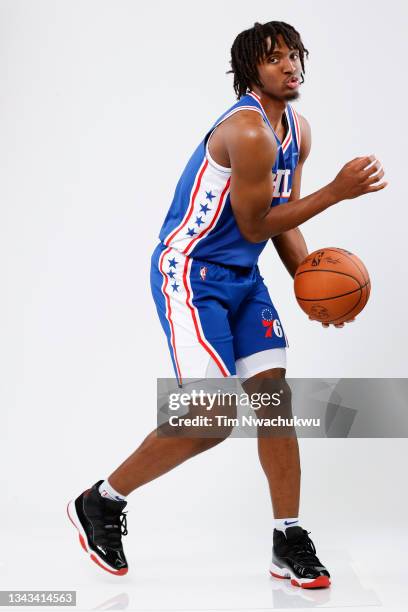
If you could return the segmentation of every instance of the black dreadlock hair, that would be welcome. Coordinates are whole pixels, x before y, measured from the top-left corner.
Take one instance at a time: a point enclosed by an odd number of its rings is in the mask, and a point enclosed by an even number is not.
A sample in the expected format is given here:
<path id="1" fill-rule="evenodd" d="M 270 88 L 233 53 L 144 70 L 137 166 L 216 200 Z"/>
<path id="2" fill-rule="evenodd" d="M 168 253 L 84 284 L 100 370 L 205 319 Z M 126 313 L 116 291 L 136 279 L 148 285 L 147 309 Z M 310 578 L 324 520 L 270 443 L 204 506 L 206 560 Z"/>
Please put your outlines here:
<path id="1" fill-rule="evenodd" d="M 235 39 L 231 49 L 231 70 L 226 73 L 234 74 L 233 86 L 238 99 L 245 94 L 252 84 L 262 87 L 263 85 L 259 78 L 257 65 L 266 55 L 269 49 L 268 40 L 269 37 L 271 41 L 271 49 L 274 49 L 278 35 L 281 35 L 288 47 L 292 49 L 298 49 L 302 68 L 302 78 L 305 71 L 304 60 L 308 57 L 309 53 L 303 44 L 299 33 L 290 25 L 284 22 L 276 21 L 272 21 L 264 24 L 256 22 L 253 27 L 240 33 Z"/>

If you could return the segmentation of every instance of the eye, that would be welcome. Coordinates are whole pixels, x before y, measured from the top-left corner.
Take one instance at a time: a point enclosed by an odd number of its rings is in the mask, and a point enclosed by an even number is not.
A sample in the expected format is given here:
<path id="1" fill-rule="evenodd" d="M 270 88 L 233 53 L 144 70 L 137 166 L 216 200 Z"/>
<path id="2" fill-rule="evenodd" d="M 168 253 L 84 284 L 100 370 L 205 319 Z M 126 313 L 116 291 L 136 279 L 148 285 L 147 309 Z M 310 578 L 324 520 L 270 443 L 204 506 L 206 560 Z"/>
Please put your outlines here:
<path id="1" fill-rule="evenodd" d="M 291 58 L 296 60 L 299 59 L 299 53 L 297 52 L 295 52 L 291 54 Z"/>
<path id="2" fill-rule="evenodd" d="M 269 57 L 268 59 L 268 63 L 270 63 L 274 64 L 278 62 L 278 58 L 276 57 Z"/>

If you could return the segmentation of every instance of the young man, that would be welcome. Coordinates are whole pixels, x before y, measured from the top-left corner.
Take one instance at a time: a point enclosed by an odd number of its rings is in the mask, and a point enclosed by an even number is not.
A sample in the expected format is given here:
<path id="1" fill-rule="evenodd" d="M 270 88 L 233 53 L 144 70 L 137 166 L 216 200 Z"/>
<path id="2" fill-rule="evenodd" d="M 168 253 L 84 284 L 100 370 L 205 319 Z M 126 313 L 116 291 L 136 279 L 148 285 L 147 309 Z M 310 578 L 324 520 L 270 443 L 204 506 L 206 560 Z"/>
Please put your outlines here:
<path id="1" fill-rule="evenodd" d="M 282 21 L 258 24 L 238 35 L 231 49 L 231 65 L 238 102 L 219 118 L 192 155 L 178 183 L 174 197 L 160 234 L 160 242 L 152 257 L 152 290 L 159 316 L 167 338 L 176 375 L 180 382 L 185 378 L 238 376 L 246 389 L 253 390 L 261 380 L 284 378 L 286 365 L 286 338 L 279 318 L 257 266 L 257 259 L 270 238 L 292 277 L 307 253 L 307 247 L 298 226 L 338 202 L 383 189 L 386 185 L 380 163 L 372 156 L 354 159 L 343 167 L 332 182 L 311 195 L 300 199 L 302 167 L 309 154 L 311 143 L 309 124 L 288 103 L 298 97 L 308 53 L 295 29 Z M 121 575 L 128 571 L 120 535 L 126 534 L 125 497 L 135 489 L 165 473 L 186 460 L 220 442 L 220 438 L 158 437 L 157 430 L 149 435 L 135 452 L 105 481 L 100 481 L 69 504 L 68 513 L 79 532 L 81 544 L 95 562 L 108 572 Z M 306 588 L 330 586 L 329 573 L 316 556 L 314 545 L 299 522 L 300 461 L 296 437 L 261 437 L 258 441 L 259 457 L 269 483 L 275 520 L 271 574 L 281 578 L 292 578 L 292 584 Z"/>

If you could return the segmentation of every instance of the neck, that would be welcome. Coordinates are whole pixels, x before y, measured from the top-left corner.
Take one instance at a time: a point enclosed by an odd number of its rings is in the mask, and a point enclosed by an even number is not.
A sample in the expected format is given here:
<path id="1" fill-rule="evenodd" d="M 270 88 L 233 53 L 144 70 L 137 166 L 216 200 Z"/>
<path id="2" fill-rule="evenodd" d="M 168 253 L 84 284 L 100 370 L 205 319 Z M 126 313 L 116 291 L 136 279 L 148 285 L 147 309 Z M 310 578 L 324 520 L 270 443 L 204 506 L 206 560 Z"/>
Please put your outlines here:
<path id="1" fill-rule="evenodd" d="M 287 104 L 286 101 L 274 98 L 259 89 L 260 88 L 255 87 L 252 90 L 260 99 L 263 108 L 274 130 L 277 131 L 282 124 L 282 118 L 285 112 Z"/>

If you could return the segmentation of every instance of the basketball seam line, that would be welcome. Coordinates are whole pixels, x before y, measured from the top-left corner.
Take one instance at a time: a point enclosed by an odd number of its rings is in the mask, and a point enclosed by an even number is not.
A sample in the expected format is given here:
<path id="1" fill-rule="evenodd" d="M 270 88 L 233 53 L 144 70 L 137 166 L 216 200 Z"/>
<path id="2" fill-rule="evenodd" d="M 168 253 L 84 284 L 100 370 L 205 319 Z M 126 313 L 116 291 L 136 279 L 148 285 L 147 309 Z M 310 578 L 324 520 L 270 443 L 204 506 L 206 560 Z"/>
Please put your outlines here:
<path id="1" fill-rule="evenodd" d="M 368 280 L 365 284 L 351 291 L 347 292 L 343 294 L 333 296 L 325 298 L 303 298 L 299 297 L 295 294 L 296 295 L 296 299 L 303 301 L 314 301 L 318 302 L 323 301 L 332 300 L 352 294 L 358 291 L 362 291 L 362 289 L 366 287 L 369 283 L 369 281 Z M 348 276 L 350 275 L 345 275 Z"/>
<path id="2" fill-rule="evenodd" d="M 332 320 L 332 322 L 339 321 L 344 321 L 346 316 L 354 310 L 356 309 L 359 304 L 362 298 L 363 291 L 360 288 L 360 295 L 357 301 L 351 309 L 344 313 L 339 317 L 336 318 Z M 363 307 L 364 308 L 365 304 Z"/>
<path id="3" fill-rule="evenodd" d="M 345 252 L 347 257 L 347 260 L 351 262 L 357 269 L 362 275 L 363 277 L 367 276 L 367 280 L 370 281 L 368 271 L 365 267 L 364 263 L 362 261 L 361 263 L 363 266 L 364 270 L 362 270 L 356 261 L 347 255 L 349 253 L 353 256 L 358 257 L 353 253 L 349 252 L 348 252 L 343 249 L 339 249 L 341 251 Z M 325 249 L 322 250 L 338 253 L 338 249 L 337 248 L 333 247 L 329 247 Z M 365 270 L 366 274 L 364 272 Z"/>
<path id="4" fill-rule="evenodd" d="M 351 278 L 356 281 L 361 288 L 364 286 L 360 284 L 360 283 L 359 279 L 352 275 L 347 273 L 341 272 L 336 270 L 320 268 L 321 269 L 311 269 L 302 271 L 298 273 L 296 273 L 295 278 L 303 274 L 317 272 L 328 272 L 347 276 L 347 277 Z"/>

